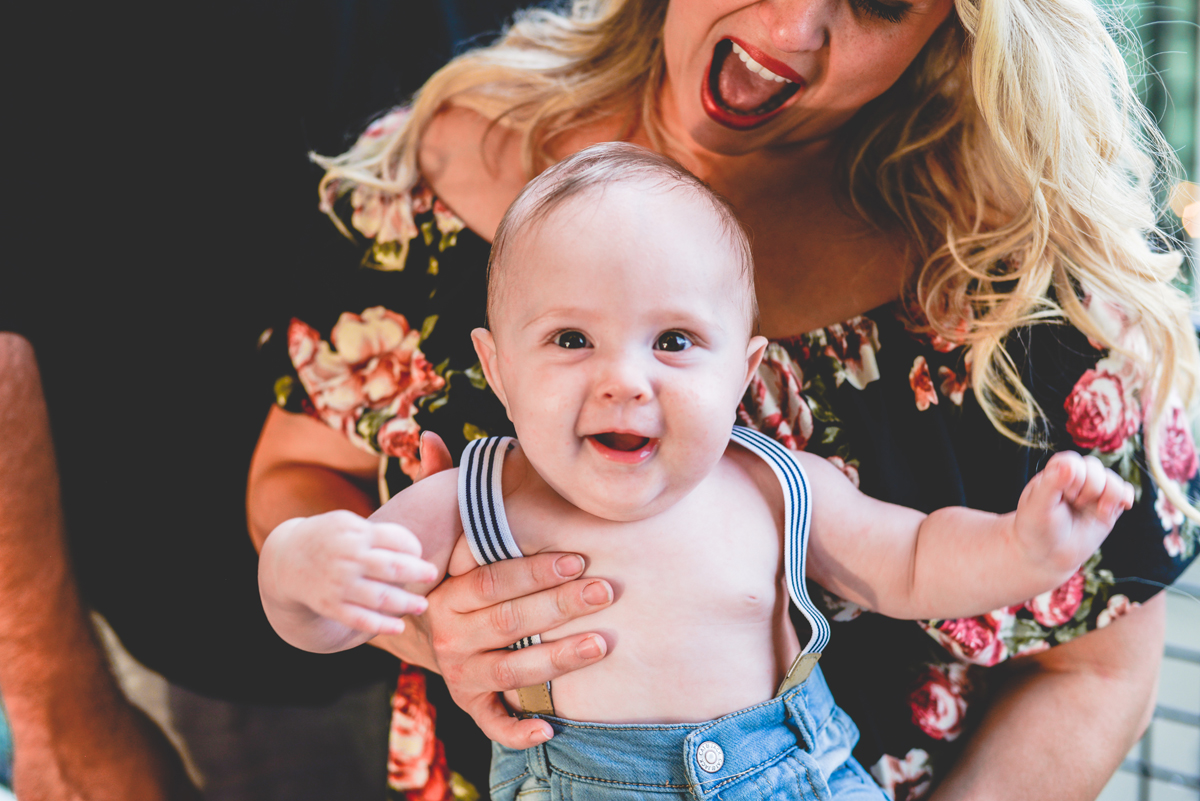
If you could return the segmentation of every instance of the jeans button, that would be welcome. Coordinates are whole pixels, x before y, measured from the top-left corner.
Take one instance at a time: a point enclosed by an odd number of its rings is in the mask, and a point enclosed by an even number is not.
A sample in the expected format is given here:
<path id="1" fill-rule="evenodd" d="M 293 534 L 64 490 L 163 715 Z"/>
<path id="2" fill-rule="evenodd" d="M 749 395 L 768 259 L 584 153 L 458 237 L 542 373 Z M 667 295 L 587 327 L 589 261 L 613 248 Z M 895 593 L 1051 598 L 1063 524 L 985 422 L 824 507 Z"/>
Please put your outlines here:
<path id="1" fill-rule="evenodd" d="M 708 773 L 714 773 L 720 769 L 724 762 L 724 756 L 723 751 L 719 745 L 711 741 L 705 741 L 698 746 L 696 754 L 696 759 L 698 764 L 701 769 Z"/>

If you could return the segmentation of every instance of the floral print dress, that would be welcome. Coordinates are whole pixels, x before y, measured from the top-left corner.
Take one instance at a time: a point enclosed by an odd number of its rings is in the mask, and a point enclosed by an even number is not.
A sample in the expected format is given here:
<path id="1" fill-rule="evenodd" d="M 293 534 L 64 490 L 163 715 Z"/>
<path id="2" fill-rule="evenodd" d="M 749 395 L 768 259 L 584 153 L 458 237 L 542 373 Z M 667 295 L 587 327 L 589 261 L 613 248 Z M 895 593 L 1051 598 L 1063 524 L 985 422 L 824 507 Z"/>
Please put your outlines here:
<path id="1" fill-rule="evenodd" d="M 1094 454 L 1133 484 L 1139 497 L 1098 552 L 1062 588 L 973 619 L 913 623 L 868 613 L 813 586 L 835 631 L 821 663 L 835 697 L 864 733 L 855 754 L 896 801 L 923 798 L 949 766 L 988 702 L 990 668 L 1014 657 L 1042 651 L 1106 625 L 1174 580 L 1195 556 L 1200 530 L 1159 494 L 1144 466 L 1141 425 L 1143 400 L 1132 366 L 1070 327 L 1042 325 L 1011 336 L 1010 352 L 1049 422 L 1053 447 Z M 313 313 L 287 320 L 264 336 L 269 380 L 279 406 L 319 418 L 380 459 L 380 501 L 409 484 L 417 469 L 419 432 L 432 428 L 456 457 L 471 438 L 513 433 L 503 409 L 485 385 L 468 333 L 484 322 L 488 243 L 471 231 L 423 185 L 397 196 L 356 188 L 343 209 L 367 254 L 335 287 L 326 287 Z M 868 495 L 925 511 L 958 504 L 1003 513 L 1014 509 L 1022 490 L 1051 453 L 1022 447 L 999 435 L 975 402 L 963 347 L 912 333 L 894 306 L 886 306 L 839 325 L 772 342 L 739 410 L 741 420 L 791 447 L 824 455 Z M 474 787 L 448 768 L 422 670 L 405 666 L 394 697 L 388 782 L 394 798 L 428 800 L 477 797 Z M 1196 497 L 1198 462 L 1189 422 L 1177 404 L 1165 418 L 1163 443 L 1165 475 Z M 486 777 L 487 747 L 465 743 L 466 726 L 438 730 L 449 744 L 450 766 L 475 777 Z M 1090 307 L 1102 325 L 1122 325 L 1117 310 L 1096 301 Z M 462 713 L 441 702 L 443 716 Z"/>

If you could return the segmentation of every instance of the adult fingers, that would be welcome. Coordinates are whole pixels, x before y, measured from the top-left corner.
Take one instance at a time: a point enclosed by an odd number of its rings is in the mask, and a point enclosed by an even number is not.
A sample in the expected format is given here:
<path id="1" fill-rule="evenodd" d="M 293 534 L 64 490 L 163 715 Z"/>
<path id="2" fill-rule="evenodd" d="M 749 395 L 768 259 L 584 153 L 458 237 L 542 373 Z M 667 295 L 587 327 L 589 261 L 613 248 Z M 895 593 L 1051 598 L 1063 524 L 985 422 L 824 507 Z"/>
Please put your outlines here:
<path id="1" fill-rule="evenodd" d="M 610 605 L 613 597 L 610 585 L 605 581 L 597 579 L 581 579 L 565 585 L 511 600 L 433 623 L 431 627 L 434 634 L 433 647 L 441 663 L 447 655 L 453 662 L 456 651 L 461 659 L 483 651 L 504 648 L 522 638 L 553 629 L 571 620 L 600 610 Z M 469 643 L 469 651 L 463 649 Z"/>
<path id="2" fill-rule="evenodd" d="M 482 653 L 464 667 L 463 684 L 488 690 L 494 693 L 542 684 L 599 661 L 606 655 L 607 647 L 604 638 L 594 632 L 572 636 L 555 641 L 512 651 L 506 649 Z"/>
<path id="3" fill-rule="evenodd" d="M 545 720 L 513 718 L 498 695 L 489 693 L 478 696 L 476 701 L 466 704 L 464 708 L 488 738 L 509 748 L 521 750 L 540 744 L 553 737 L 553 729 Z"/>
<path id="4" fill-rule="evenodd" d="M 561 553 L 543 553 L 517 559 L 505 560 L 471 569 L 444 582 L 440 593 L 450 609 L 460 613 L 472 612 L 505 601 L 522 597 L 563 584 L 582 575 L 586 564 L 580 555 Z"/>
<path id="5" fill-rule="evenodd" d="M 420 466 L 415 481 L 419 481 L 429 476 L 453 467 L 453 460 L 444 442 L 439 435 L 431 431 L 426 431 L 420 436 L 419 449 Z"/>

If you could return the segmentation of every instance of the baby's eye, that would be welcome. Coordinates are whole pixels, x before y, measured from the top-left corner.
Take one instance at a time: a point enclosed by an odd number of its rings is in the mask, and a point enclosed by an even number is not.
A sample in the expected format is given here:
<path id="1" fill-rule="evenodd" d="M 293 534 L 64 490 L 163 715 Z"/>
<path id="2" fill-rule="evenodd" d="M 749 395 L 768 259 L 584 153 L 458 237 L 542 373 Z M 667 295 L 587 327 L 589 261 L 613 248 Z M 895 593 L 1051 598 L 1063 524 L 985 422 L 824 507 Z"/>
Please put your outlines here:
<path id="1" fill-rule="evenodd" d="M 677 331 L 670 331 L 660 335 L 655 345 L 656 350 L 671 352 L 676 352 L 683 351 L 691 347 L 693 343 L 687 335 Z"/>
<path id="2" fill-rule="evenodd" d="M 567 349 L 578 349 L 588 347 L 588 342 L 585 336 L 581 333 L 577 331 L 563 331 L 556 336 L 554 342 L 560 347 Z"/>

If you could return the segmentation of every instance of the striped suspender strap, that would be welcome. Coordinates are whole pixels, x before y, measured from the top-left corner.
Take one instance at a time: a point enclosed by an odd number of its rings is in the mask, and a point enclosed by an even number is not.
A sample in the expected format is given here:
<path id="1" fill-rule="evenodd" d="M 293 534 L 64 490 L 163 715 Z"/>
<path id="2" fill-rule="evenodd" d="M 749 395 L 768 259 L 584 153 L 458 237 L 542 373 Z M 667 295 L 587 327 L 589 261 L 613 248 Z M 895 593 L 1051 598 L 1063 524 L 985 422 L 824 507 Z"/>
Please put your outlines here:
<path id="1" fill-rule="evenodd" d="M 523 556 L 510 531 L 503 505 L 502 482 L 503 457 L 515 442 L 512 437 L 493 437 L 474 440 L 467 445 L 460 462 L 458 495 L 461 520 L 470 549 L 478 564 L 483 565 Z M 549 683 L 519 689 L 518 694 L 526 713 L 554 714 L 549 693 Z M 541 643 L 540 635 L 535 634 L 510 645 L 511 650 Z"/>
<path id="2" fill-rule="evenodd" d="M 802 648 L 779 689 L 779 695 L 806 679 L 829 641 L 830 629 L 828 622 L 809 597 L 805 584 L 807 547 L 811 514 L 809 485 L 806 475 L 796 459 L 777 441 L 747 427 L 734 426 L 732 434 L 733 440 L 765 460 L 780 481 L 784 494 L 785 512 L 784 560 L 786 584 L 792 601 L 809 624 L 811 632 L 809 640 Z"/>

